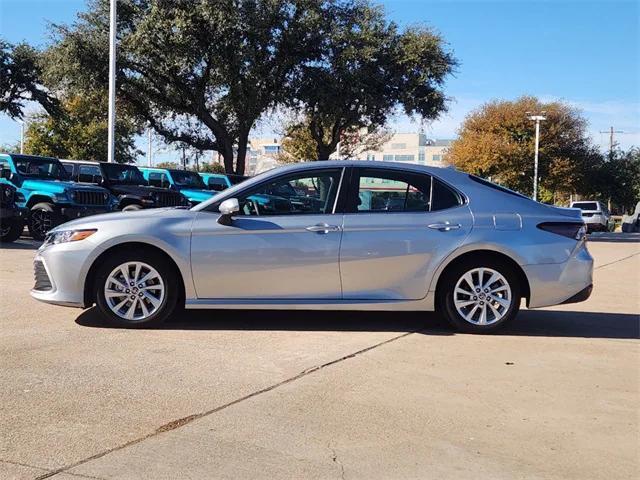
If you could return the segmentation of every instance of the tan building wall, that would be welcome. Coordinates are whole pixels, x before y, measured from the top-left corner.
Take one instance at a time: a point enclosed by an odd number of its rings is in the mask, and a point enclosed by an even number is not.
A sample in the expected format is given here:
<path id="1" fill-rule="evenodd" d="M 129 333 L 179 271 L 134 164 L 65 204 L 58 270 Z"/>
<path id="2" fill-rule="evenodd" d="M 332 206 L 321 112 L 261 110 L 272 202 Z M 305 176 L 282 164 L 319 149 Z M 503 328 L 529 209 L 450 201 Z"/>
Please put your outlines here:
<path id="1" fill-rule="evenodd" d="M 415 133 L 397 133 L 378 150 L 364 152 L 357 157 L 361 160 L 370 160 L 412 163 L 440 167 L 448 164 L 443 160 L 447 149 L 452 140 L 436 140 L 428 139 L 425 134 Z"/>

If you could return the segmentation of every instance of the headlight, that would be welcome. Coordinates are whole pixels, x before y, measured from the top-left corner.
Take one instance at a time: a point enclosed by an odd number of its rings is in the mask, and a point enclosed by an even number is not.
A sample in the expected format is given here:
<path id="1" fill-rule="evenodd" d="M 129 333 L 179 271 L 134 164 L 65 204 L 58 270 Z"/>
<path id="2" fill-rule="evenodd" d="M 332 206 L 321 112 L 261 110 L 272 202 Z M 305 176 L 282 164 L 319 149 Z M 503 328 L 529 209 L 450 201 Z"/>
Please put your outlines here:
<path id="1" fill-rule="evenodd" d="M 60 231 L 54 232 L 49 234 L 45 240 L 44 245 L 51 245 L 77 241 L 84 240 L 98 231 L 95 229 L 84 229 L 82 230 L 70 230 Z"/>
<path id="2" fill-rule="evenodd" d="M 66 191 L 62 191 L 64 192 L 54 194 L 54 201 L 59 202 L 65 202 L 69 200 L 69 198 Z"/>

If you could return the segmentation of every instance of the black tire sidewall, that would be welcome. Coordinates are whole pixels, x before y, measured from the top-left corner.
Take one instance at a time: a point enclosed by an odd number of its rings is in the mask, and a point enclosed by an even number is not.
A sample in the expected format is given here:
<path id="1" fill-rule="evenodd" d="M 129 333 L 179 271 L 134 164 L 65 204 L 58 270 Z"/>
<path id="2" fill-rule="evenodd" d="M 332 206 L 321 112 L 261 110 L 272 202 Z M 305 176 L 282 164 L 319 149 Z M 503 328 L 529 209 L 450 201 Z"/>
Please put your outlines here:
<path id="1" fill-rule="evenodd" d="M 41 211 L 50 213 L 51 219 L 51 228 L 53 228 L 61 223 L 59 214 L 56 209 L 54 205 L 48 203 L 42 202 L 44 203 L 39 203 L 32 206 L 29 213 L 28 224 L 28 228 L 29 232 L 33 239 L 40 241 L 44 240 L 46 232 L 37 231 L 33 225 L 33 213 Z"/>
<path id="2" fill-rule="evenodd" d="M 521 299 L 521 288 L 518 276 L 512 267 L 507 263 L 496 259 L 492 259 L 484 261 L 479 259 L 470 259 L 460 263 L 447 272 L 443 286 L 443 291 L 439 303 L 446 318 L 453 327 L 460 331 L 468 333 L 486 333 L 493 332 L 502 328 L 514 319 L 518 313 Z M 454 303 L 454 292 L 455 286 L 460 277 L 470 270 L 481 267 L 493 269 L 503 275 L 509 284 L 513 300 L 507 312 L 501 320 L 490 325 L 475 325 L 468 322 L 457 312 Z"/>
<path id="3" fill-rule="evenodd" d="M 5 243 L 10 243 L 15 241 L 21 236 L 23 228 L 23 222 L 18 218 L 13 218 L 9 219 L 0 221 L 0 226 L 3 228 L 7 226 L 10 228 L 5 236 L 0 236 L 0 242 Z"/>
<path id="4" fill-rule="evenodd" d="M 175 310 L 179 294 L 179 287 L 178 274 L 175 269 L 163 256 L 153 252 L 147 252 L 139 250 L 117 252 L 106 260 L 103 264 L 99 266 L 93 283 L 94 287 L 94 297 L 98 308 L 109 323 L 126 328 L 144 328 L 159 325 L 172 315 Z M 162 278 L 166 293 L 161 305 L 155 313 L 143 321 L 130 322 L 120 317 L 111 311 L 104 296 L 104 285 L 111 272 L 121 264 L 134 261 L 143 262 L 155 268 Z"/>

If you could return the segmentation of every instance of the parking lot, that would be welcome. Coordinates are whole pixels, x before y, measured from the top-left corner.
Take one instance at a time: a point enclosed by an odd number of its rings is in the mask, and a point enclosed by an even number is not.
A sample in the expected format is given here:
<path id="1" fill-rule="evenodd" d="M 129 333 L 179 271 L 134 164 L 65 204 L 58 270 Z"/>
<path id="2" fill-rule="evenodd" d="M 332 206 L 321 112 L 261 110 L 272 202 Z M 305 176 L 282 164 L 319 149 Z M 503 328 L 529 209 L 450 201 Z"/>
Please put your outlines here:
<path id="1" fill-rule="evenodd" d="M 640 467 L 640 367 L 638 345 L 640 310 L 640 244 L 634 236 L 594 235 L 589 248 L 596 259 L 595 290 L 588 302 L 520 313 L 519 319 L 502 334 L 491 336 L 456 335 L 435 314 L 399 313 L 217 311 L 189 312 L 161 329 L 129 330 L 104 327 L 95 312 L 49 306 L 30 299 L 34 243 L 25 239 L 0 250 L 0 302 L 2 314 L 0 356 L 0 479 L 146 478 L 364 478 L 619 479 L 636 477 Z"/>

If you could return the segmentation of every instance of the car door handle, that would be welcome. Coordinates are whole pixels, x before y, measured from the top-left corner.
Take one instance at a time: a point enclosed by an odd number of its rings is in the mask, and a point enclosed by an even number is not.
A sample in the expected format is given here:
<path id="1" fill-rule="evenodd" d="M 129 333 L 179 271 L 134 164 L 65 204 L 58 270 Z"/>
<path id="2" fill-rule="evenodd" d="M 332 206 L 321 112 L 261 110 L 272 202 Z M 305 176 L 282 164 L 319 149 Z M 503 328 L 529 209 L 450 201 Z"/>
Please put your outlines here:
<path id="1" fill-rule="evenodd" d="M 327 233 L 340 231 L 341 227 L 334 225 L 329 225 L 325 223 L 321 224 L 318 224 L 306 227 L 306 230 L 310 232 L 314 232 L 323 234 L 327 234 Z"/>
<path id="2" fill-rule="evenodd" d="M 430 224 L 429 223 L 428 228 L 435 229 L 441 231 L 448 231 L 457 229 L 461 228 L 461 224 L 454 224 L 447 222 L 443 223 L 438 223 Z"/>

